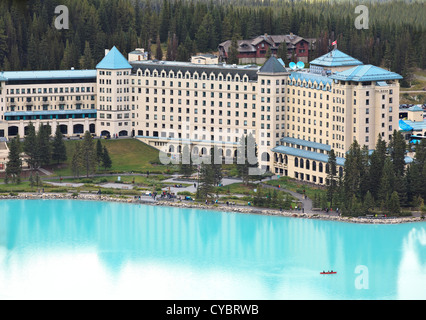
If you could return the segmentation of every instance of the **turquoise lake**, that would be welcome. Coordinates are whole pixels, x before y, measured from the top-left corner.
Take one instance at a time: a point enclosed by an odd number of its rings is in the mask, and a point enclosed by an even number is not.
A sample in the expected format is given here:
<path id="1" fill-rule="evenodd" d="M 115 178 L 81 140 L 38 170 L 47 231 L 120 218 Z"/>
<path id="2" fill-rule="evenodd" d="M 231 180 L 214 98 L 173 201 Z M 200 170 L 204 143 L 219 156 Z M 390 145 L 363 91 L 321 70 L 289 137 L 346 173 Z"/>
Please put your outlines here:
<path id="1" fill-rule="evenodd" d="M 368 225 L 294 218 L 278 217 L 119 203 L 66 200 L 0 200 L 0 299 L 255 299 L 260 300 L 285 299 L 426 299 L 426 222 L 395 225 Z M 336 270 L 336 275 L 319 275 L 323 271 Z"/>

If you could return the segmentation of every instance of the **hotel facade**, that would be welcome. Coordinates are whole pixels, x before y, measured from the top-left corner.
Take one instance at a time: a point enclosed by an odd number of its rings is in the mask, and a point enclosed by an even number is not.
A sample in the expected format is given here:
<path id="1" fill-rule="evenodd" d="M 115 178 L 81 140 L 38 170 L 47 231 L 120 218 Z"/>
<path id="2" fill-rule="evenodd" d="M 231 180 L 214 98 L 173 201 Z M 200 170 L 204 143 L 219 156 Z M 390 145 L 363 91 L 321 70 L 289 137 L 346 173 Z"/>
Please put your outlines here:
<path id="1" fill-rule="evenodd" d="M 30 120 L 37 128 L 40 124 L 51 124 L 53 133 L 58 125 L 62 133 L 69 136 L 80 135 L 87 131 L 95 135 L 112 137 L 132 136 L 169 154 L 171 158 L 178 160 L 184 145 L 188 145 L 194 157 L 209 156 L 212 145 L 216 145 L 225 162 L 233 162 L 242 136 L 252 134 L 257 144 L 258 161 L 262 170 L 317 184 L 326 184 L 328 152 L 335 149 L 339 171 L 344 165 L 344 156 L 354 140 L 373 150 L 379 134 L 388 142 L 395 129 L 399 130 L 399 85 L 400 75 L 372 65 L 366 65 L 336 49 L 310 62 L 309 68 L 289 69 L 278 59 L 271 57 L 263 66 L 210 64 L 195 58 L 192 62 L 151 61 L 142 59 L 126 59 L 114 46 L 94 70 L 39 71 L 27 72 L 0 72 L 0 137 L 24 136 Z"/>

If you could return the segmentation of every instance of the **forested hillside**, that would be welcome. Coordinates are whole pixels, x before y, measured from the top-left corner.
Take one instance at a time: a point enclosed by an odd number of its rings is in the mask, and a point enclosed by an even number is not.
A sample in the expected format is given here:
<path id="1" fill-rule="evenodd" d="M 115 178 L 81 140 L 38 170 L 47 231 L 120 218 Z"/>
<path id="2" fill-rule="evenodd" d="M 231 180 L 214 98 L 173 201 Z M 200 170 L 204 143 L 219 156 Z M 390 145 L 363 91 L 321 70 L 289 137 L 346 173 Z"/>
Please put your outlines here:
<path id="1" fill-rule="evenodd" d="M 318 38 L 316 49 L 310 56 L 310 60 L 328 51 L 330 41 L 337 40 L 339 49 L 367 63 L 383 66 L 401 74 L 408 79 L 413 67 L 426 68 L 426 7 L 424 1 L 362 1 L 369 9 L 369 29 L 359 31 L 354 27 L 356 2 L 350 1 L 294 1 L 286 0 L 270 1 L 238 0 L 224 1 L 144 0 L 1 0 L 0 5 L 0 70 L 33 70 L 46 69 L 93 68 L 104 55 L 104 49 L 116 45 L 124 54 L 138 47 L 149 48 L 160 39 L 164 46 L 169 44 L 167 58 L 187 61 L 193 52 L 216 51 L 219 43 L 236 35 L 241 38 L 248 38 L 262 34 L 287 34 L 292 32 L 306 38 Z M 55 9 L 60 4 L 69 8 L 70 24 L 68 30 L 58 30 L 54 27 Z"/>

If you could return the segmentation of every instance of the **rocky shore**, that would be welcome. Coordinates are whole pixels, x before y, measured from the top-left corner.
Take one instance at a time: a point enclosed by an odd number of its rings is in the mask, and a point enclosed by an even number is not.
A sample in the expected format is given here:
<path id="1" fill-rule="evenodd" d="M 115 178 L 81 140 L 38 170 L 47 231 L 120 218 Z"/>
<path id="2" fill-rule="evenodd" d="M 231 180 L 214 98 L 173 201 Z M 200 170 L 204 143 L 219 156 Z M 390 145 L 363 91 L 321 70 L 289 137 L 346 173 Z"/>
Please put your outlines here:
<path id="1" fill-rule="evenodd" d="M 336 221 L 353 223 L 370 224 L 395 224 L 415 222 L 426 221 L 420 217 L 388 217 L 384 218 L 366 217 L 345 217 L 320 213 L 309 214 L 298 211 L 290 211 L 262 208 L 227 205 L 207 205 L 193 202 L 179 201 L 169 201 L 165 200 L 153 201 L 151 197 L 142 197 L 140 200 L 139 197 L 125 196 L 116 197 L 107 195 L 84 194 L 56 193 L 20 193 L 15 195 L 0 195 L 0 200 L 10 199 L 29 200 L 39 199 L 50 200 L 74 200 L 101 201 L 117 202 L 139 204 L 175 207 L 191 209 L 197 209 L 210 210 L 248 214 L 258 214 L 276 216 L 312 219 Z"/>

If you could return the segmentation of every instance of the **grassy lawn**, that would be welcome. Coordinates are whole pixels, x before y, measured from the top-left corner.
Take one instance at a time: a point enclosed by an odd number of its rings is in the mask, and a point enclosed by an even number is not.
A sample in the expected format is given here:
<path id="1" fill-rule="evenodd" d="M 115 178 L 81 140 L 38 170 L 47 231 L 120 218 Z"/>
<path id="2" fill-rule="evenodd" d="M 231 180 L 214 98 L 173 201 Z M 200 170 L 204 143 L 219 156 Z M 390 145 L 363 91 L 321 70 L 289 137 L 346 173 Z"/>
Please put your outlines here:
<path id="1" fill-rule="evenodd" d="M 112 161 L 112 168 L 106 171 L 101 168 L 97 173 L 106 173 L 135 172 L 144 173 L 148 171 L 151 173 L 164 173 L 171 172 L 176 169 L 172 166 L 166 166 L 161 164 L 159 160 L 159 152 L 158 150 L 135 139 L 109 139 L 107 140 L 102 140 L 102 145 L 107 147 L 109 153 Z M 71 176 L 71 161 L 75 146 L 78 141 L 74 140 L 66 140 L 67 155 L 67 159 L 66 163 L 51 167 L 56 176 Z"/>
<path id="2" fill-rule="evenodd" d="M 280 177 L 279 179 L 266 181 L 266 184 L 274 186 L 279 186 L 282 188 L 290 190 L 298 193 L 303 194 L 303 190 L 305 190 L 305 194 L 311 199 L 314 199 L 316 193 L 318 195 L 322 195 L 326 194 L 326 189 L 321 189 L 323 188 L 316 187 L 309 185 L 305 185 L 302 183 L 297 181 L 297 180 L 287 177 Z"/>

